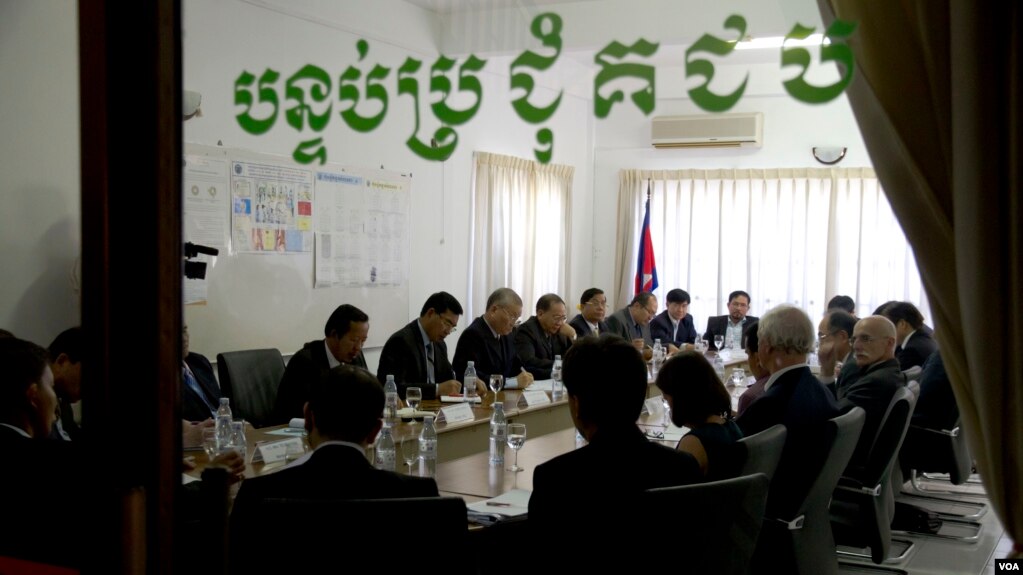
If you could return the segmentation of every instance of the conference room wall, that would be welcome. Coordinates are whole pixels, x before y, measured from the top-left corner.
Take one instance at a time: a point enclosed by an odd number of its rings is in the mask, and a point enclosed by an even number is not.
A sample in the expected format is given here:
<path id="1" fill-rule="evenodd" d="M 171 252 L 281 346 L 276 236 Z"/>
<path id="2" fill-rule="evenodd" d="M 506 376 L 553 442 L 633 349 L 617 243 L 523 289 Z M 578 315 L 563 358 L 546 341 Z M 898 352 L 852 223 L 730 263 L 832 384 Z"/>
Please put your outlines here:
<path id="1" fill-rule="evenodd" d="M 526 123 L 513 112 L 509 82 L 510 57 L 491 57 L 479 77 L 483 85 L 483 104 L 473 120 L 458 128 L 459 144 L 453 156 L 444 163 L 424 160 L 413 154 L 404 144 L 415 126 L 410 97 L 397 95 L 395 74 L 407 55 L 422 60 L 427 71 L 419 75 L 421 87 L 421 137 L 428 141 L 436 124 L 428 107 L 428 70 L 438 51 L 431 45 L 433 16 L 403 2 L 359 3 L 358 11 L 343 2 L 324 6 L 305 4 L 287 14 L 236 1 L 186 0 L 183 10 L 184 88 L 203 93 L 203 116 L 184 123 L 186 142 L 223 145 L 289 157 L 299 141 L 312 137 L 309 132 L 299 134 L 285 122 L 282 111 L 273 129 L 261 136 L 250 135 L 237 126 L 233 81 L 244 69 L 258 76 L 267 66 L 282 73 L 277 89 L 283 104 L 283 80 L 306 64 L 319 65 L 335 79 L 331 100 L 337 102 L 336 79 L 348 65 L 359 65 L 365 72 L 377 63 L 393 68 L 387 84 L 390 102 L 385 121 L 369 135 L 351 131 L 335 112 L 322 134 L 330 162 L 412 173 L 410 292 L 408 318 L 415 317 L 428 294 L 442 289 L 450 292 L 466 305 L 468 289 L 471 175 L 473 150 L 532 158 L 537 126 Z M 574 166 L 573 199 L 572 286 L 588 285 L 591 272 L 590 189 L 593 120 L 589 98 L 589 73 L 566 58 L 539 79 L 556 89 L 541 87 L 530 99 L 539 105 L 552 101 L 561 88 L 566 90 L 556 114 L 546 124 L 556 135 L 552 162 Z M 280 341 L 272 329 L 251 329 L 251 347 L 275 346 L 287 355 L 297 350 L 304 341 L 322 337 L 323 316 L 307 314 L 301 290 L 312 290 L 312 256 L 244 255 L 230 265 L 264 266 L 267 282 L 298 289 L 274 296 L 272 307 L 256 296 L 268 294 L 264 286 L 256 286 L 255 293 L 240 293 L 234 308 L 263 313 L 273 309 L 272 322 L 292 321 L 305 323 L 300 340 Z M 191 329 L 191 348 L 211 357 L 224 349 L 200 327 Z M 359 64 L 355 43 L 365 37 L 370 46 L 366 59 Z M 221 319 L 238 323 L 242 330 L 254 320 L 239 316 Z M 374 370 L 380 350 L 369 349 L 366 359 Z M 184 312 L 189 325 L 199 312 L 188 306 Z M 401 327 L 372 324 L 371 330 L 393 331 Z M 458 333 L 448 339 L 452 354 Z M 472 318 L 463 318 L 460 326 L 465 327 Z M 452 101 L 452 107 L 467 103 Z"/>
<path id="2" fill-rule="evenodd" d="M 80 301 L 72 279 L 80 249 L 80 165 L 77 4 L 70 0 L 46 0 L 38 2 L 0 2 L 0 79 L 0 186 L 4 205 L 0 215 L 0 328 L 47 346 L 59 332 L 80 322 Z"/>

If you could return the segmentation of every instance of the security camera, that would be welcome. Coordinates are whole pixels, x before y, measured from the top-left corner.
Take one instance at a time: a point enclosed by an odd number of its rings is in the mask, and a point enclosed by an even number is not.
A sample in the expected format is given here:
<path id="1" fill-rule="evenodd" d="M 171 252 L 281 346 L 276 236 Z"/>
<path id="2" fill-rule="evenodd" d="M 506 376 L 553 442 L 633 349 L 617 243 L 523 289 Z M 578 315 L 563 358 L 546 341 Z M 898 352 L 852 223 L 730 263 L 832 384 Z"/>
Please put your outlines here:
<path id="1" fill-rule="evenodd" d="M 197 116 L 201 116 L 200 106 L 202 97 L 200 93 L 186 90 L 183 92 L 182 105 L 183 120 L 187 120 Z"/>

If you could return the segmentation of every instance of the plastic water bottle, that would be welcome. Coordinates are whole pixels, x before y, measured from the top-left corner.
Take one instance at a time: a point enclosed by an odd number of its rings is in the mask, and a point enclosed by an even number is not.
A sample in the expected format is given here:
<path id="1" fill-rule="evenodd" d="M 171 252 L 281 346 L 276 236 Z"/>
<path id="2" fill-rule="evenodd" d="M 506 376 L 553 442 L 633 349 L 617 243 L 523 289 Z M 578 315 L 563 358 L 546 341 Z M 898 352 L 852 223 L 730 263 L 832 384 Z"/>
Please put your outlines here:
<path id="1" fill-rule="evenodd" d="M 398 395 L 397 388 L 393 375 L 388 374 L 386 377 L 386 382 L 384 386 L 385 398 L 384 417 L 384 421 L 391 425 L 396 422 L 398 406 Z"/>
<path id="2" fill-rule="evenodd" d="M 374 466 L 378 469 L 390 471 L 395 471 L 396 463 L 396 449 L 392 434 L 390 423 L 385 423 L 376 442 L 375 451 Z"/>
<path id="3" fill-rule="evenodd" d="M 427 415 L 424 419 L 424 426 L 419 437 L 419 475 L 422 477 L 434 477 L 436 470 L 437 444 L 437 434 L 434 424 L 434 415 Z"/>
<path id="4" fill-rule="evenodd" d="M 227 396 L 220 399 L 218 411 L 217 409 L 216 415 L 215 426 L 218 446 L 226 446 L 230 445 L 232 438 L 232 430 L 231 425 L 233 418 L 232 411 L 229 404 L 230 400 Z"/>
<path id="5" fill-rule="evenodd" d="M 489 462 L 491 466 L 502 466 L 504 463 L 504 455 L 507 438 L 507 420 L 504 413 L 503 404 L 498 402 L 494 404 L 494 412 L 490 421 L 489 452 Z"/>
<path id="6" fill-rule="evenodd" d="M 665 357 L 665 350 L 660 339 L 655 339 L 655 340 L 652 352 L 652 369 L 651 374 L 655 380 L 657 376 L 662 363 Z"/>
<path id="7" fill-rule="evenodd" d="M 720 354 L 715 356 L 713 363 L 714 368 L 715 372 L 720 380 L 724 382 L 725 375 L 725 371 L 724 362 Z"/>
<path id="8" fill-rule="evenodd" d="M 467 401 L 474 401 L 477 396 L 476 389 L 476 371 L 474 367 L 474 361 L 468 361 L 464 377 L 463 397 Z"/>
<path id="9" fill-rule="evenodd" d="M 552 380 L 552 401 L 557 401 L 562 399 L 564 394 L 564 387 L 562 379 L 562 359 L 560 355 L 555 355 L 554 361 L 551 374 Z"/>

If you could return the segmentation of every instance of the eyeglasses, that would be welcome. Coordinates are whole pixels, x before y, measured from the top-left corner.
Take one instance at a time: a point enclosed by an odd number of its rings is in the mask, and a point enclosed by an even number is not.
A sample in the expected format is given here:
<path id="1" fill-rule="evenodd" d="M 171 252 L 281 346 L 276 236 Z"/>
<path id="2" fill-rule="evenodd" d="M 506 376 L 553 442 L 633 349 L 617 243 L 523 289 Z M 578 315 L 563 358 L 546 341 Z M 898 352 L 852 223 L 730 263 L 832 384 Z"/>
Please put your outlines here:
<path id="1" fill-rule="evenodd" d="M 567 320 L 567 316 L 565 315 L 557 315 L 552 317 L 552 319 L 556 322 L 563 322 Z"/>
<path id="2" fill-rule="evenodd" d="M 606 308 L 607 306 L 607 302 L 605 301 L 591 300 L 587 302 L 586 302 L 585 306 L 586 305 L 592 306 L 598 308 Z"/>
<path id="3" fill-rule="evenodd" d="M 456 323 L 452 322 L 447 318 L 441 315 L 440 318 L 443 323 L 445 327 L 449 332 L 449 333 L 453 333 L 457 331 L 457 327 Z"/>
<path id="4" fill-rule="evenodd" d="M 855 335 L 850 338 L 850 343 L 854 345 L 858 342 L 864 344 L 868 344 L 875 341 L 881 341 L 883 338 L 874 337 L 866 334 L 857 336 Z"/>
<path id="5" fill-rule="evenodd" d="M 515 326 L 519 326 L 521 323 L 520 315 L 514 316 L 504 307 L 500 308 L 512 323 Z"/>
<path id="6" fill-rule="evenodd" d="M 818 332 L 818 339 L 822 341 L 827 338 L 834 336 L 837 332 L 833 332 L 829 333 Z"/>

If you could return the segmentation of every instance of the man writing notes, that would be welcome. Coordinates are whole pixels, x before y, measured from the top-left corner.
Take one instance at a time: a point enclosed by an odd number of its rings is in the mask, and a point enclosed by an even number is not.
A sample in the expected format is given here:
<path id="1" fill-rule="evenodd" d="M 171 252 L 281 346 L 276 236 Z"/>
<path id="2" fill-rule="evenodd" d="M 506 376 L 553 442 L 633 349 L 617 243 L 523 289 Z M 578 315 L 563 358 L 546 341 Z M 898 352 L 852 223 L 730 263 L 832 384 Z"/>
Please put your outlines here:
<path id="1" fill-rule="evenodd" d="M 550 379 L 555 356 L 564 356 L 571 344 L 576 331 L 565 323 L 567 311 L 564 301 L 557 294 L 544 294 L 536 303 L 536 314 L 520 326 L 515 333 L 515 346 L 518 357 L 525 369 L 537 379 Z"/>
<path id="2" fill-rule="evenodd" d="M 750 295 L 744 291 L 738 290 L 729 293 L 728 304 L 728 314 L 709 318 L 704 338 L 708 341 L 710 349 L 716 351 L 717 347 L 714 340 L 715 336 L 723 336 L 725 344 L 732 341 L 735 349 L 742 349 L 745 343 L 741 341 L 744 325 L 757 320 L 756 316 L 747 315 L 750 305 Z"/>
<path id="3" fill-rule="evenodd" d="M 688 344 L 693 344 L 698 334 L 695 328 L 693 318 L 688 312 L 690 301 L 690 295 L 682 289 L 673 289 L 666 295 L 667 309 L 652 320 L 650 326 L 651 338 L 660 339 L 662 343 L 666 345 L 669 353 L 674 353 Z"/>
<path id="4" fill-rule="evenodd" d="M 368 315 L 352 305 L 344 304 L 336 308 L 324 326 L 325 339 L 307 342 L 300 351 L 294 355 L 288 363 L 278 389 L 275 405 L 275 422 L 287 423 L 291 418 L 302 418 L 303 407 L 309 396 L 310 385 L 324 377 L 329 370 L 339 365 L 347 364 L 366 369 L 367 365 L 362 350 L 369 331 Z"/>
<path id="5" fill-rule="evenodd" d="M 419 317 L 391 336 L 384 345 L 379 362 L 377 377 L 381 384 L 385 383 L 387 375 L 393 375 L 401 397 L 405 398 L 405 391 L 409 386 L 421 387 L 423 399 L 437 399 L 443 395 L 459 394 L 461 384 L 451 366 L 444 340 L 450 334 L 454 332 L 463 310 L 456 298 L 447 292 L 438 292 L 431 295 L 424 304 Z"/>
<path id="6" fill-rule="evenodd" d="M 607 323 L 609 332 L 632 342 L 637 349 L 642 350 L 646 347 L 653 347 L 653 341 L 650 331 L 650 321 L 657 314 L 658 303 L 656 298 L 651 292 L 641 292 L 635 296 L 628 306 L 617 311 L 608 318 Z"/>
<path id="7" fill-rule="evenodd" d="M 474 320 L 459 339 L 454 356 L 453 366 L 456 376 L 464 376 L 468 361 L 473 361 L 478 380 L 482 382 L 488 381 L 491 374 L 500 374 L 506 378 L 506 387 L 512 388 L 516 387 L 523 388 L 533 383 L 533 376 L 524 369 L 516 353 L 512 333 L 519 322 L 522 310 L 522 300 L 516 292 L 509 288 L 498 288 L 488 298 L 484 314 Z"/>
<path id="8" fill-rule="evenodd" d="M 605 320 L 607 301 L 604 292 L 598 288 L 589 288 L 583 292 L 578 308 L 580 313 L 573 317 L 569 324 L 580 338 L 590 335 L 599 335 L 609 331 Z"/>

